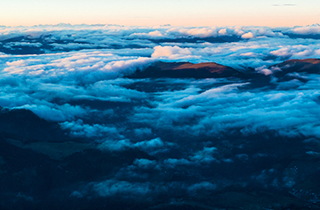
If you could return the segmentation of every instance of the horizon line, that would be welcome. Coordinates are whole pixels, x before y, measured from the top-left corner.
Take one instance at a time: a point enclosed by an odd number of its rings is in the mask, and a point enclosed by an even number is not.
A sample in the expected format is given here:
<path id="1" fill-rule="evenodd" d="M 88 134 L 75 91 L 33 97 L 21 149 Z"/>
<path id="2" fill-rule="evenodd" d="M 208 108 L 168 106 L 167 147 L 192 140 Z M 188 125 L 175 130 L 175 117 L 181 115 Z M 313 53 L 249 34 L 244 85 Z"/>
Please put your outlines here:
<path id="1" fill-rule="evenodd" d="M 182 25 L 168 24 L 164 24 L 158 25 L 160 24 L 150 25 L 131 25 L 107 23 L 78 23 L 72 24 L 74 23 L 59 22 L 61 23 L 51 24 L 40 24 L 20 25 L 9 25 L 1 24 L 0 27 L 29 27 L 50 26 L 79 26 L 83 25 L 90 26 L 109 26 L 130 27 L 260 27 L 277 28 L 286 27 L 290 28 L 294 27 L 313 26 L 320 26 L 320 23 L 315 23 L 303 25 L 293 25 L 287 26 L 289 25 L 278 26 L 258 25 L 251 25 L 253 24 L 243 25 L 197 25 L 199 26 L 193 25 Z"/>

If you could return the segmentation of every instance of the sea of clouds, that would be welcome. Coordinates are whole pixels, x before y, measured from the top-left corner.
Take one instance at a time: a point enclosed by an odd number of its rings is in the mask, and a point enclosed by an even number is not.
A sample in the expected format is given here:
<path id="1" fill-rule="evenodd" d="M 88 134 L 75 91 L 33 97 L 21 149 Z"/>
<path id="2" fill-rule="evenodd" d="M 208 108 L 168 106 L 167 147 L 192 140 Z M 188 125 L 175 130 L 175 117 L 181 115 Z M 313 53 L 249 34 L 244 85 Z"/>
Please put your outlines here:
<path id="1" fill-rule="evenodd" d="M 59 123 L 60 127 L 72 137 L 79 137 L 99 143 L 99 149 L 109 151 L 124 151 L 128 149 L 137 149 L 150 155 L 153 159 L 137 158 L 133 164 L 120 169 L 112 179 L 88 183 L 85 187 L 75 190 L 70 196 L 82 197 L 93 191 L 102 197 L 117 196 L 148 196 L 153 193 L 176 192 L 183 191 L 190 195 L 196 195 L 200 191 L 214 191 L 229 185 L 231 180 L 243 185 L 253 182 L 262 183 L 264 187 L 283 188 L 291 187 L 302 178 L 297 175 L 274 168 L 275 160 L 282 160 L 284 154 L 289 154 L 292 149 L 283 146 L 288 141 L 297 142 L 295 148 L 297 153 L 313 155 L 317 154 L 310 145 L 319 144 L 320 132 L 320 75 L 296 74 L 294 79 L 287 81 L 279 81 L 273 74 L 270 66 L 289 59 L 320 58 L 320 25 L 286 28 L 250 27 L 177 27 L 169 26 L 147 27 L 131 27 L 112 25 L 75 25 L 62 24 L 53 26 L 12 27 L 0 26 L 0 101 L 0 106 L 12 109 L 28 109 L 43 119 Z M 157 61 L 177 62 L 186 61 L 195 63 L 206 62 L 214 62 L 232 67 L 241 71 L 246 71 L 251 68 L 271 79 L 271 86 L 255 87 L 251 86 L 249 81 L 238 79 L 131 79 L 127 77 L 136 70 L 144 68 Z M 169 173 L 179 175 L 182 180 L 158 181 Z M 271 162 L 263 167 L 247 168 L 257 164 L 269 157 Z M 232 168 L 226 174 L 219 173 L 226 167 Z M 268 149 L 269 144 L 278 145 L 279 149 Z M 241 168 L 249 170 L 248 175 L 237 170 Z M 235 172 L 243 176 L 241 180 L 236 179 Z M 213 167 L 217 172 L 209 174 Z M 153 181 L 155 174 L 160 177 Z"/>

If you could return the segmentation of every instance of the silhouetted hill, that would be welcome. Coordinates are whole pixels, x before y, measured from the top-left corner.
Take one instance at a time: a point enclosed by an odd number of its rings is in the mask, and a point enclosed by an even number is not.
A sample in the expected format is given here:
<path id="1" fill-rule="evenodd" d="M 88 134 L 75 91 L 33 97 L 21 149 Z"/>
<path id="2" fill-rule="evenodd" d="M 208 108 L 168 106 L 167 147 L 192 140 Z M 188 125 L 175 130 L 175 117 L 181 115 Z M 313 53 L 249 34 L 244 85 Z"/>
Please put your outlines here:
<path id="1" fill-rule="evenodd" d="M 81 152 L 77 152 L 60 160 L 51 159 L 48 155 L 43 154 L 33 148 L 27 149 L 23 149 L 11 144 L 4 138 L 0 136 L 0 152 L 1 156 L 0 171 L 0 195 L 2 199 L 0 199 L 0 209 L 57 209 L 63 206 L 63 209 L 69 209 L 74 208 L 79 209 L 83 209 L 83 204 L 77 203 L 71 203 L 72 206 L 66 207 L 70 201 L 74 200 L 69 196 L 73 191 L 75 186 L 81 186 L 82 183 L 87 183 L 106 179 L 108 177 L 112 178 L 117 169 L 132 164 L 136 158 L 151 158 L 147 154 L 136 149 L 132 149 L 116 152 L 102 151 L 98 149 L 85 149 Z M 17 203 L 11 202 L 12 196 L 16 197 Z M 51 206 L 52 198 L 58 202 Z M 101 208 L 103 202 L 94 204 Z M 61 152 L 68 148 L 61 147 Z M 37 201 L 31 205 L 30 201 Z"/>
<path id="2" fill-rule="evenodd" d="M 50 122 L 43 119 L 39 117 L 30 110 L 20 109 L 7 109 L 0 107 L 0 135 L 11 138 L 22 140 L 23 142 L 36 141 L 65 141 L 70 140 L 69 136 L 64 134 L 64 133 L 61 129 L 59 124 L 54 122 Z"/>
<path id="3" fill-rule="evenodd" d="M 174 62 L 170 63 L 162 62 L 157 62 L 143 70 L 137 70 L 134 74 L 127 76 L 130 78 L 193 78 L 197 79 L 210 78 L 215 78 L 236 77 L 244 77 L 243 73 L 240 72 L 230 67 L 221 65 L 213 62 L 194 64 L 187 62 Z"/>
<path id="4" fill-rule="evenodd" d="M 296 72 L 300 73 L 301 72 L 313 74 L 319 74 L 320 72 L 320 59 L 300 59 L 302 60 L 296 59 L 292 59 L 294 60 L 288 60 L 279 64 L 278 64 L 271 66 L 275 68 L 277 67 L 281 69 L 281 71 L 276 72 L 277 75 L 281 75 L 283 74 Z"/>

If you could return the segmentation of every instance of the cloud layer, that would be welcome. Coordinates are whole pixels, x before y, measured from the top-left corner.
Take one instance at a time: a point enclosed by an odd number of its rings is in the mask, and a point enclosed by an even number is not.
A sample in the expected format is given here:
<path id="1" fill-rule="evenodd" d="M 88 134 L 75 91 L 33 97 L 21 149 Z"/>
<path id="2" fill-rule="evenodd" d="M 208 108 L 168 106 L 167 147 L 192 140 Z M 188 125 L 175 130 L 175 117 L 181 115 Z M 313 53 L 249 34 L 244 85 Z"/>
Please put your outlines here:
<path id="1" fill-rule="evenodd" d="M 111 174 L 73 186 L 66 190 L 73 199 L 103 197 L 153 201 L 161 197 L 170 196 L 166 202 L 175 203 L 193 198 L 201 199 L 205 195 L 210 195 L 231 186 L 250 186 L 274 190 L 287 190 L 298 186 L 312 171 L 306 170 L 313 165 L 297 162 L 297 157 L 308 160 L 319 156 L 320 127 L 319 123 L 320 85 L 320 75 L 304 72 L 286 72 L 287 66 L 270 66 L 289 59 L 320 58 L 320 25 L 289 28 L 244 27 L 216 27 L 192 28 L 163 26 L 146 28 L 105 25 L 57 25 L 51 26 L 17 27 L 0 27 L 0 59 L 0 106 L 10 109 L 28 109 L 41 118 L 54 123 L 69 137 L 94 144 L 100 152 L 121 158 L 121 154 L 132 154 L 132 160 L 114 167 Z M 157 61 L 178 62 L 215 62 L 232 67 L 241 72 L 250 72 L 255 78 L 186 79 L 152 78 L 132 79 L 127 77 L 137 70 L 143 70 Z M 304 169 L 305 173 L 295 172 L 296 165 Z M 296 196 L 295 191 L 289 191 Z"/>

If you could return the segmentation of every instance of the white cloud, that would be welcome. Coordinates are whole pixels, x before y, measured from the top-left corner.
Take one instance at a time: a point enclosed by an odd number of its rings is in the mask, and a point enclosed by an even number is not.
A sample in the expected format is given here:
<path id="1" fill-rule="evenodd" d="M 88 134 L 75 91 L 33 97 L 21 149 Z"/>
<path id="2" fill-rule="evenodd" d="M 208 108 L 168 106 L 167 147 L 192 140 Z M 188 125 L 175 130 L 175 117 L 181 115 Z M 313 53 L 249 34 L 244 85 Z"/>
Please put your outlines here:
<path id="1" fill-rule="evenodd" d="M 27 104 L 20 106 L 14 107 L 17 108 L 22 109 L 26 109 L 30 110 L 36 114 L 40 117 L 49 121 L 57 121 L 59 122 L 73 119 L 76 117 L 82 117 L 86 115 L 88 110 L 84 109 L 79 106 L 72 106 L 68 104 L 65 104 L 61 106 L 53 104 L 47 103 L 45 104 L 30 104 L 32 105 Z"/>
<path id="2" fill-rule="evenodd" d="M 217 33 L 216 28 L 171 28 L 173 29 L 169 29 L 168 32 L 170 34 L 174 34 L 177 36 L 189 36 L 205 38 L 206 37 L 216 37 L 217 35 Z"/>
<path id="3" fill-rule="evenodd" d="M 275 50 L 270 52 L 271 56 L 272 55 L 283 57 L 287 57 L 292 55 L 293 54 L 289 52 L 291 51 L 287 48 L 280 48 L 282 49 Z"/>
<path id="4" fill-rule="evenodd" d="M 101 69 L 110 72 L 119 72 L 124 70 L 127 72 L 133 71 L 137 69 L 137 67 L 138 67 L 142 68 L 147 66 L 149 64 L 155 60 L 149 58 L 145 58 L 139 57 L 140 58 L 130 60 L 112 61 L 110 62 Z"/>
<path id="5" fill-rule="evenodd" d="M 320 25 L 316 24 L 315 25 L 307 26 L 301 26 L 293 28 L 291 31 L 292 32 L 297 34 L 308 35 L 320 34 Z"/>
<path id="6" fill-rule="evenodd" d="M 254 38 L 254 34 L 251 32 L 249 32 L 244 34 L 240 37 L 244 39 L 249 39 Z"/>
<path id="7" fill-rule="evenodd" d="M 259 67 L 255 69 L 256 71 L 267 76 L 273 74 L 273 71 L 269 69 L 265 66 L 261 66 L 263 67 Z"/>
<path id="8" fill-rule="evenodd" d="M 144 38 L 162 38 L 164 36 L 160 31 L 156 30 L 157 31 L 153 31 L 146 33 L 134 33 L 129 36 L 129 37 Z"/>
<path id="9" fill-rule="evenodd" d="M 166 57 L 170 59 L 176 59 L 180 57 L 183 57 L 187 55 L 191 55 L 192 54 L 190 50 L 185 48 L 181 48 L 177 46 L 157 46 L 155 47 L 154 48 L 154 52 L 152 55 L 153 58 Z"/>
<path id="10" fill-rule="evenodd" d="M 6 62 L 6 65 L 11 66 L 26 66 L 27 65 L 25 61 L 23 60 L 16 60 L 18 61 Z"/>

